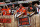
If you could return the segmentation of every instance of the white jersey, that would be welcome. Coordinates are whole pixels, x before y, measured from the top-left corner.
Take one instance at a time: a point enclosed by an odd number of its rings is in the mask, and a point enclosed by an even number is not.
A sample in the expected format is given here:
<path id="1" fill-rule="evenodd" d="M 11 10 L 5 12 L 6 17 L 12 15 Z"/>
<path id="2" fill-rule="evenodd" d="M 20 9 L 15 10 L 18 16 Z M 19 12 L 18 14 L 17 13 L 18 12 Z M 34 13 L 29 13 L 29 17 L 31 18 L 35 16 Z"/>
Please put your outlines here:
<path id="1" fill-rule="evenodd" d="M 40 8 L 39 10 L 39 15 L 40 13 Z"/>
<path id="2" fill-rule="evenodd" d="M 39 12 L 39 9 L 37 7 L 37 12 Z"/>

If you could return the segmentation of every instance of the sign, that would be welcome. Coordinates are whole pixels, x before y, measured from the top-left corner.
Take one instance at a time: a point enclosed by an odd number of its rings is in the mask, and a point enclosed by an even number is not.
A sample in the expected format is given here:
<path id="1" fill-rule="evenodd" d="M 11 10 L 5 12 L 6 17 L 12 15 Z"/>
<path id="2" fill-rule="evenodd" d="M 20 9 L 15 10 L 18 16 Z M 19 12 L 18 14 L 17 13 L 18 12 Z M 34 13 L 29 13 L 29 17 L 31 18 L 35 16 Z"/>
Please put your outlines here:
<path id="1" fill-rule="evenodd" d="M 0 19 L 0 23 L 11 23 L 11 19 Z"/>
<path id="2" fill-rule="evenodd" d="M 5 6 L 7 4 L 4 2 L 0 2 L 0 6 Z"/>
<path id="3" fill-rule="evenodd" d="M 30 25 L 29 20 L 29 18 L 27 17 L 23 18 L 19 18 L 19 26 Z"/>
<path id="4" fill-rule="evenodd" d="M 5 2 L 0 2 L 0 4 L 5 4 Z"/>

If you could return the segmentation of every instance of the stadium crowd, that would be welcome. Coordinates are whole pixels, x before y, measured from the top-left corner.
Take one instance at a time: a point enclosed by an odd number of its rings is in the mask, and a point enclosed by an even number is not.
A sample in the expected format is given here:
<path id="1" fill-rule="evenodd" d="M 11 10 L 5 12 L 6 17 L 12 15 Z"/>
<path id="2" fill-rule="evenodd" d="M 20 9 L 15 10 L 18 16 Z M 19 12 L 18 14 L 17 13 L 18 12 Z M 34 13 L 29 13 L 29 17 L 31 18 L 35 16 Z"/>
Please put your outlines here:
<path id="1" fill-rule="evenodd" d="M 14 13 L 14 16 L 17 12 L 18 16 L 20 13 L 23 17 L 25 15 L 26 17 L 29 13 L 26 12 L 35 12 L 35 14 L 39 14 L 38 13 L 39 10 L 37 5 L 39 4 L 35 3 L 33 6 L 32 3 L 28 3 L 29 5 L 27 11 L 26 8 L 21 4 L 19 4 L 19 7 L 15 7 L 15 4 L 12 4 L 12 6 L 8 5 L 7 6 L 3 6 L 3 8 L 0 7 L 0 14 L 1 12 L 0 16 L 1 14 L 4 15 L 13 15 Z"/>

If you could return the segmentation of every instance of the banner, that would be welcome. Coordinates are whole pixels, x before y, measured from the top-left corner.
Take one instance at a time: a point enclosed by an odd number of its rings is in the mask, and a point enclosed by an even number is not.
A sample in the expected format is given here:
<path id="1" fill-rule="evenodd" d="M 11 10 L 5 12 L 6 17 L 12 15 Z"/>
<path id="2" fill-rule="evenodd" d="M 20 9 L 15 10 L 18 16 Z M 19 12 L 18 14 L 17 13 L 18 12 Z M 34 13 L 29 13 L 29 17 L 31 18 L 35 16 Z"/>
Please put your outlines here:
<path id="1" fill-rule="evenodd" d="M 19 18 L 19 26 L 30 25 L 30 22 L 28 17 L 24 17 L 26 18 Z"/>
<path id="2" fill-rule="evenodd" d="M 11 23 L 11 19 L 0 19 L 0 23 Z"/>

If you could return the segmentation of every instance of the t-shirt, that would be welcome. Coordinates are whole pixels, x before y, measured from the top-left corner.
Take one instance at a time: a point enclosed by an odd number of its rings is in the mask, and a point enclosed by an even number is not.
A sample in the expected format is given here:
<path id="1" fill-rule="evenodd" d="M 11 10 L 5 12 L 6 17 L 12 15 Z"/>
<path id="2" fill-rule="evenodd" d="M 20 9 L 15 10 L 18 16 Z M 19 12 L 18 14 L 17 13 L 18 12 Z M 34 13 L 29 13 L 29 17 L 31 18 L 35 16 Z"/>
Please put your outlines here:
<path id="1" fill-rule="evenodd" d="M 16 11 L 20 13 L 20 12 L 24 12 L 23 16 L 24 15 L 26 15 L 26 11 L 24 7 L 20 8 Z"/>
<path id="2" fill-rule="evenodd" d="M 2 9 L 3 13 L 2 11 L 3 15 L 6 15 L 6 10 L 8 9 Z"/>

